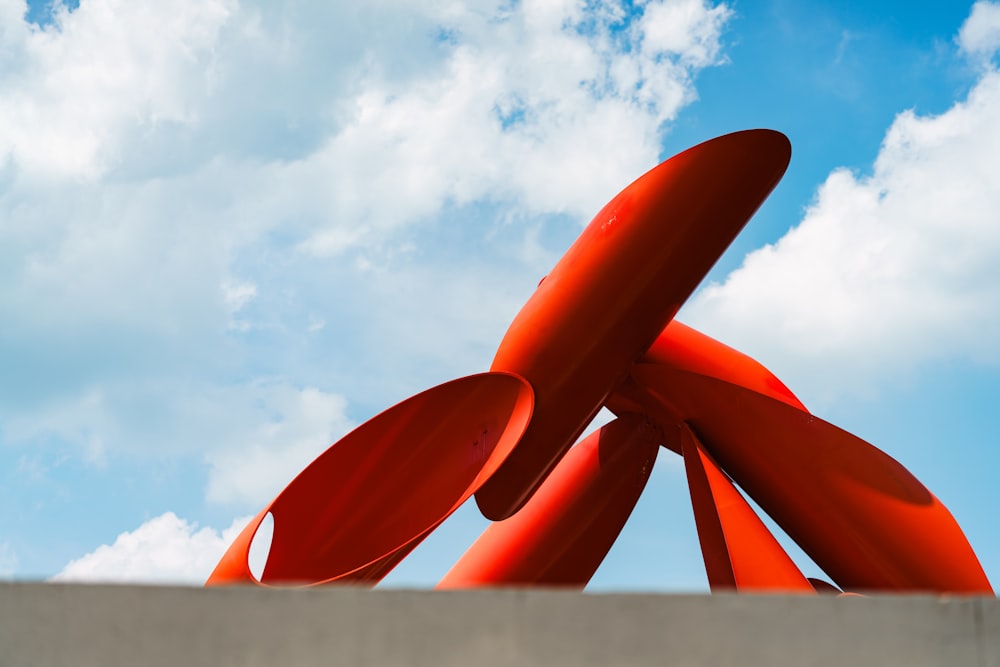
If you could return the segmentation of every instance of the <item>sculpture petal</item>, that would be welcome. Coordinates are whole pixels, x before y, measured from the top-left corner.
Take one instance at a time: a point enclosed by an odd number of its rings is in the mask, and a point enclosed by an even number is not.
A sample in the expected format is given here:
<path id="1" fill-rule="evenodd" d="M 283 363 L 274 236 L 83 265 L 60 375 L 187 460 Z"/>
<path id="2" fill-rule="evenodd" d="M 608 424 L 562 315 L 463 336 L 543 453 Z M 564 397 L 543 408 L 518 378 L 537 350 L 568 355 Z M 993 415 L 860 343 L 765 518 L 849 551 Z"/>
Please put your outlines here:
<path id="1" fill-rule="evenodd" d="M 816 593 L 813 587 L 728 478 L 721 470 L 694 435 L 684 424 L 678 424 L 680 437 L 697 529 L 710 585 L 713 592 L 727 589 L 742 592 L 783 592 Z"/>
<path id="2" fill-rule="evenodd" d="M 251 523 L 236 540 L 209 579 L 208 584 L 247 583 L 254 581 L 247 563 L 248 549 L 258 526 L 269 511 L 275 519 L 270 553 L 261 578 L 263 583 L 376 582 L 473 493 L 509 453 L 529 422 L 533 404 L 532 390 L 524 380 L 512 374 L 486 373 L 448 382 L 411 397 L 371 419 L 330 447 L 303 471 Z"/>
<path id="3" fill-rule="evenodd" d="M 476 494 L 477 505 L 486 517 L 497 521 L 508 517 L 521 507 L 593 418 L 613 388 L 621 382 L 632 364 L 652 343 L 781 178 L 791 157 L 787 137 L 771 130 L 751 130 L 722 136 L 694 147 L 657 166 L 627 187 L 602 209 L 540 285 L 515 318 L 500 345 L 490 370 L 514 372 L 529 380 L 536 394 L 537 411 L 522 441 L 497 472 Z"/>
<path id="4" fill-rule="evenodd" d="M 637 386 L 688 425 L 723 470 L 809 554 L 817 564 L 844 590 L 882 590 L 993 593 L 976 555 L 952 515 L 934 495 L 898 462 L 859 438 L 786 403 L 718 379 L 657 364 L 637 364 L 631 372 Z"/>
<path id="5" fill-rule="evenodd" d="M 646 484 L 659 448 L 660 434 L 643 416 L 626 415 L 606 425 L 571 448 L 534 495 L 514 516 L 491 525 L 443 578 L 437 588 L 461 588 L 508 585 L 554 585 L 584 587 L 609 551 L 629 516 Z"/>

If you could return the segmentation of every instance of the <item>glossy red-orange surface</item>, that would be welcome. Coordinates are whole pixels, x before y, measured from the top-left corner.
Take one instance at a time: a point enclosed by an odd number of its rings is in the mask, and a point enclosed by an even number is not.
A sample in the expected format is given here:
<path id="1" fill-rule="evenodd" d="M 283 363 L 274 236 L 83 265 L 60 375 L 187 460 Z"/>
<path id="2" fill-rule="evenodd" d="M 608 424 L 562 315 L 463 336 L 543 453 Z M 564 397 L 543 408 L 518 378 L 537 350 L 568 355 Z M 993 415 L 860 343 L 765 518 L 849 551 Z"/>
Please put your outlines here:
<path id="1" fill-rule="evenodd" d="M 659 448 L 659 433 L 640 415 L 626 415 L 609 423 L 573 446 L 524 507 L 512 517 L 492 524 L 468 550 L 439 583 L 437 588 L 460 588 L 513 585 L 539 585 L 585 587 L 615 541 L 646 484 Z"/>
<path id="2" fill-rule="evenodd" d="M 248 565 L 249 547 L 260 523 L 269 511 L 275 520 L 271 547 L 260 581 L 266 584 L 311 584 L 342 581 L 375 583 L 462 503 L 491 475 L 517 442 L 530 419 L 534 401 L 530 386 L 522 379 L 511 374 L 487 373 L 451 381 L 409 398 L 361 425 L 329 448 L 299 474 L 277 498 L 257 516 L 238 537 L 210 577 L 208 585 L 255 582 Z"/>
<path id="3" fill-rule="evenodd" d="M 844 590 L 878 590 L 993 593 L 974 551 L 951 514 L 937 498 L 896 460 L 855 436 L 786 403 L 718 379 L 657 364 L 639 364 L 631 371 L 636 384 L 686 424 L 721 467 Z"/>
<path id="4" fill-rule="evenodd" d="M 719 379 L 756 392 L 805 411 L 805 407 L 780 379 L 756 360 L 674 319 L 668 324 L 638 362 L 658 364 Z M 627 412 L 640 412 L 648 415 L 658 423 L 669 426 L 675 423 L 677 417 L 659 401 L 655 400 L 637 386 L 630 376 L 617 386 L 605 402 L 605 406 L 616 414 Z M 676 429 L 666 429 L 664 446 L 678 454 L 682 454 L 680 441 L 676 436 Z"/>
<path id="5" fill-rule="evenodd" d="M 783 175 L 791 153 L 787 137 L 771 130 L 753 130 L 722 136 L 689 149 L 645 173 L 603 208 L 544 280 L 513 321 L 497 351 L 491 370 L 514 372 L 531 382 L 536 398 L 536 414 L 519 444 L 493 477 L 475 495 L 482 514 L 493 520 L 505 519 L 521 507 L 586 426 L 612 390 L 626 376 L 629 366 L 644 353 Z"/>
<path id="6" fill-rule="evenodd" d="M 767 593 L 816 593 L 813 587 L 728 478 L 701 445 L 687 426 L 678 424 L 691 498 L 699 539 L 711 590 Z"/>
<path id="7" fill-rule="evenodd" d="M 753 358 L 726 345 L 689 326 L 675 320 L 669 323 L 642 357 L 638 363 L 656 363 L 726 381 L 780 401 L 804 411 L 805 407 L 784 383 L 765 367 Z"/>

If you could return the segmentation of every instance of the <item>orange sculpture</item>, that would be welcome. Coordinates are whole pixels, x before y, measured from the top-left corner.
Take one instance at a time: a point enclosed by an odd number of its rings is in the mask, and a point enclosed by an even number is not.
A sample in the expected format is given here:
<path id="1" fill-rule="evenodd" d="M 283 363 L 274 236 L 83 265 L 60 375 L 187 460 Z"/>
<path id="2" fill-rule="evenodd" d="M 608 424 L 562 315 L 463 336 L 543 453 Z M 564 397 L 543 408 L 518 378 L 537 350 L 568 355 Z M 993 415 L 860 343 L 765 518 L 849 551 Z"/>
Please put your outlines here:
<path id="1" fill-rule="evenodd" d="M 616 539 L 646 483 L 660 445 L 683 456 L 701 546 L 712 590 L 767 592 L 894 591 L 993 593 L 976 555 L 950 512 L 898 462 L 869 444 L 810 414 L 789 389 L 758 362 L 674 320 L 674 315 L 781 178 L 791 156 L 787 137 L 771 130 L 752 130 L 722 136 L 691 148 L 647 172 L 605 206 L 539 286 L 505 334 L 489 372 L 455 380 L 418 394 L 371 419 L 330 447 L 287 486 L 238 536 L 210 577 L 207 584 L 315 585 L 336 582 L 375 584 L 470 496 L 493 523 L 440 582 L 439 588 L 514 585 L 585 586 Z M 837 584 L 805 578 L 741 493 L 741 489 L 776 522 Z M 267 513 L 275 520 L 270 550 L 259 580 L 249 571 L 250 544 Z M 619 418 L 573 446 L 602 406 Z"/>

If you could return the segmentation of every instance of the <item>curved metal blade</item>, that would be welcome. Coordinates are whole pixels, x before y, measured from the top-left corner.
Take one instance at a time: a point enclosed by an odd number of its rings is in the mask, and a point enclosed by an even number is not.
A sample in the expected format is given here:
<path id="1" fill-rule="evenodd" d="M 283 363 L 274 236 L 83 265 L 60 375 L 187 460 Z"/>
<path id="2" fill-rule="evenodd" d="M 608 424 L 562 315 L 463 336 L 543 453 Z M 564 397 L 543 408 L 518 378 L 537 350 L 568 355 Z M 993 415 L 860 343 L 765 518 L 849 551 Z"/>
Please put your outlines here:
<path id="1" fill-rule="evenodd" d="M 254 582 L 247 561 L 250 544 L 261 521 L 269 511 L 275 519 L 271 548 L 260 582 L 267 584 L 280 583 L 376 582 L 473 493 L 492 474 L 518 441 L 529 421 L 533 406 L 533 391 L 523 379 L 511 374 L 485 373 L 448 382 L 411 397 L 371 419 L 330 447 L 306 468 L 248 526 L 230 548 L 209 579 L 208 585 Z"/>
<path id="2" fill-rule="evenodd" d="M 508 585 L 556 585 L 584 588 L 614 543 L 646 484 L 659 448 L 660 434 L 643 416 L 626 415 L 610 423 L 581 441 L 570 450 L 523 508 L 511 518 L 492 524 L 464 554 L 437 586 L 442 589 Z"/>
<path id="3" fill-rule="evenodd" d="M 771 130 L 749 130 L 719 137 L 694 147 L 666 161 L 636 180 L 604 207 L 541 284 L 513 321 L 497 352 L 491 370 L 515 372 L 530 381 L 536 393 L 536 413 L 523 439 L 502 467 L 475 495 L 482 514 L 495 521 L 507 518 L 520 508 L 584 429 L 634 361 L 647 349 L 781 178 L 791 157 L 787 137 Z"/>
<path id="4" fill-rule="evenodd" d="M 780 401 L 718 379 L 657 364 L 637 364 L 631 374 L 639 388 L 686 423 L 725 472 L 773 518 L 840 587 L 846 590 L 886 590 L 993 593 L 977 558 L 957 523 L 941 502 L 898 462 L 864 441 L 820 419 Z"/>
<path id="5" fill-rule="evenodd" d="M 712 592 L 731 589 L 741 592 L 792 592 L 815 594 L 813 587 L 721 469 L 686 425 L 679 424 L 680 438 L 699 539 Z"/>
<path id="6" fill-rule="evenodd" d="M 806 408 L 784 383 L 761 363 L 749 356 L 674 319 L 664 329 L 638 363 L 660 364 L 725 381 L 785 403 L 806 412 Z"/>
<path id="7" fill-rule="evenodd" d="M 806 408 L 781 380 L 756 360 L 674 319 L 668 324 L 641 358 L 638 363 L 658 364 L 722 380 L 769 397 L 806 412 Z M 630 376 L 616 387 L 605 403 L 606 407 L 616 414 L 627 412 L 640 412 L 648 415 L 665 429 L 674 427 L 678 418 L 659 401 L 650 398 L 647 392 L 639 388 Z M 665 447 L 681 455 L 680 441 L 674 437 L 664 442 Z"/>

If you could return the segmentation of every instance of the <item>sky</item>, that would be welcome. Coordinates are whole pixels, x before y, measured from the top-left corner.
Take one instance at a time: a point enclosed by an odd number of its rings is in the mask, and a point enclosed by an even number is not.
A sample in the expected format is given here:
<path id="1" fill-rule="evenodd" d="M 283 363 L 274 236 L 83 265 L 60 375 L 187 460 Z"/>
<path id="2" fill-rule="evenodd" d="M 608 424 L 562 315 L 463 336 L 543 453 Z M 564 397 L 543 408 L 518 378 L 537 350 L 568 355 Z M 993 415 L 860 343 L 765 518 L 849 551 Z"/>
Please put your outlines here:
<path id="1" fill-rule="evenodd" d="M 952 510 L 995 585 L 1000 583 L 1000 540 L 996 526 L 1000 377 L 1000 3 L 641 0 L 289 2 L 221 0 L 84 0 L 70 4 L 0 0 L 0 508 L 0 578 L 201 583 L 241 527 L 308 462 L 350 429 L 409 395 L 449 379 L 486 370 L 508 322 L 603 203 L 658 161 L 715 135 L 756 126 L 787 133 L 794 151 L 787 175 L 680 313 L 679 319 L 761 360 L 816 414 L 868 440 L 903 463 Z M 707 587 L 680 459 L 663 450 L 644 495 L 589 590 L 704 591 Z M 384 587 L 432 586 L 486 525 L 471 504 L 462 508 L 385 580 Z M 802 553 L 788 546 L 807 576 L 823 575 Z"/>

